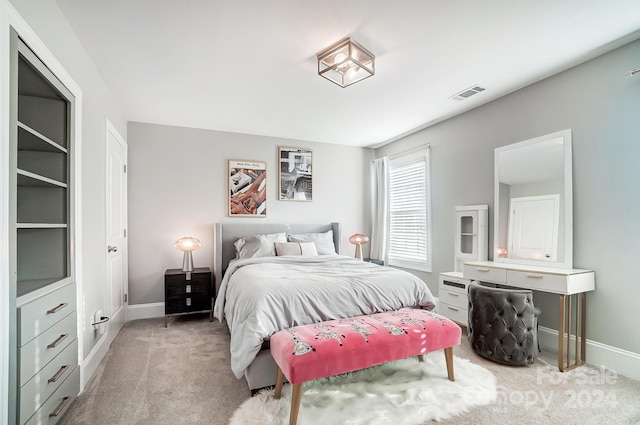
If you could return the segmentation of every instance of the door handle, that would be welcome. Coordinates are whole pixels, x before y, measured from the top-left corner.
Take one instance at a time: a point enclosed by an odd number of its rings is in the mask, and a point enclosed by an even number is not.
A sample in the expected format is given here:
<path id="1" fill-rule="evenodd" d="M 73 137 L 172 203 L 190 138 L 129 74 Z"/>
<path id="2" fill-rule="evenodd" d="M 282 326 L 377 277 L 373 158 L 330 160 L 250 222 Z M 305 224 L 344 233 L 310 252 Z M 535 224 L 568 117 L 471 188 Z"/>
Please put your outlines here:
<path id="1" fill-rule="evenodd" d="M 117 247 L 115 246 L 108 246 L 108 253 L 115 252 L 117 252 Z"/>

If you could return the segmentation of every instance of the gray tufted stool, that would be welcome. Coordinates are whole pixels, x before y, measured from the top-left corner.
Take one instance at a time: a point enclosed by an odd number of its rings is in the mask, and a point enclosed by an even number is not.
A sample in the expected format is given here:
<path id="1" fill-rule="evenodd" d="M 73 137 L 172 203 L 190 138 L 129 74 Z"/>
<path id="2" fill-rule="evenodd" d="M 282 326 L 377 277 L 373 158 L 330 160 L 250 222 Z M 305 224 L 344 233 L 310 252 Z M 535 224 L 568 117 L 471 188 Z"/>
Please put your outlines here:
<path id="1" fill-rule="evenodd" d="M 494 288 L 480 285 L 476 282 L 471 282 L 468 293 L 469 307 L 468 312 L 469 316 L 468 339 L 473 350 L 478 354 L 488 359 L 505 364 L 516 365 L 528 365 L 533 364 L 539 351 L 537 331 L 537 317 L 540 311 L 534 308 L 532 290 Z"/>

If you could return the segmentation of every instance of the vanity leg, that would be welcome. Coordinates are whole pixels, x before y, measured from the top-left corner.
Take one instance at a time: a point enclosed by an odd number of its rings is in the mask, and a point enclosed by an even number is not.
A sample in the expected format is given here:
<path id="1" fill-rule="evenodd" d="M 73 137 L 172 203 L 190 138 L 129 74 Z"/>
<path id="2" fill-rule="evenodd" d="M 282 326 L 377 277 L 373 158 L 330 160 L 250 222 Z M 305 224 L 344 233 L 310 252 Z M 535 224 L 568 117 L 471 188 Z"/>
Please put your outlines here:
<path id="1" fill-rule="evenodd" d="M 558 339 L 558 369 L 563 372 L 571 370 L 584 364 L 586 359 L 586 293 L 578 293 L 575 305 L 575 322 L 576 326 L 575 339 L 575 353 L 574 363 L 571 365 L 571 316 L 574 311 L 572 303 L 571 296 L 560 295 L 560 302 L 559 323 L 558 330 L 559 334 Z M 566 344 L 565 348 L 565 330 L 567 335 Z M 566 360 L 564 353 L 566 347 Z"/>
<path id="2" fill-rule="evenodd" d="M 565 295 L 560 293 L 559 298 L 559 314 L 558 337 L 558 367 L 560 371 L 565 371 L 564 366 L 564 343 L 565 321 Z"/>

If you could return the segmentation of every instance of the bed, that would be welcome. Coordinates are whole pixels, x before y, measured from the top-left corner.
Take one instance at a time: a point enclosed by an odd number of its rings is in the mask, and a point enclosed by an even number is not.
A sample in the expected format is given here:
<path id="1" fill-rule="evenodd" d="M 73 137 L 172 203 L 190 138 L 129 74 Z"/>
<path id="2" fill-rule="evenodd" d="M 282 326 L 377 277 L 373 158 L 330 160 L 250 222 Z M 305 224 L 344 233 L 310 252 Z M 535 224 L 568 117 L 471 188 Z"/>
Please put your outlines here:
<path id="1" fill-rule="evenodd" d="M 275 384 L 276 367 L 268 349 L 268 338 L 279 330 L 294 326 L 344 318 L 407 307 L 416 307 L 431 310 L 435 307 L 435 299 L 424 282 L 407 272 L 362 261 L 340 254 L 341 229 L 339 223 L 315 224 L 217 223 L 215 227 L 214 264 L 217 294 L 213 315 L 221 322 L 226 322 L 231 334 L 231 367 L 236 377 L 245 377 L 252 391 Z M 306 255 L 286 255 L 293 246 L 306 251 Z M 237 251 L 244 258 L 237 259 Z"/>

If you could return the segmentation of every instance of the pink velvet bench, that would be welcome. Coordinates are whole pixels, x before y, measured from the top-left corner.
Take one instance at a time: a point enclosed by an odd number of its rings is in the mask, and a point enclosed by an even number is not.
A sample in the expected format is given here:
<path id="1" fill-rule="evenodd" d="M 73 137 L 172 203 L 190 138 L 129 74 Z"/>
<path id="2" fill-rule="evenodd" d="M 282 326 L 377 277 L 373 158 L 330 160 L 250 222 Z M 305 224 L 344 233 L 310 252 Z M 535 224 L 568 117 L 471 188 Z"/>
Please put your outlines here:
<path id="1" fill-rule="evenodd" d="M 350 372 L 418 355 L 419 361 L 423 361 L 423 355 L 429 352 L 444 349 L 449 380 L 454 381 L 453 358 L 453 347 L 461 343 L 461 328 L 450 320 L 440 315 L 425 310 L 408 308 L 393 311 L 299 326 L 277 332 L 270 339 L 271 354 L 278 366 L 275 393 L 275 398 L 280 399 L 284 376 L 293 385 L 290 418 L 290 425 L 296 425 L 301 400 L 303 383 L 312 380 Z"/>

